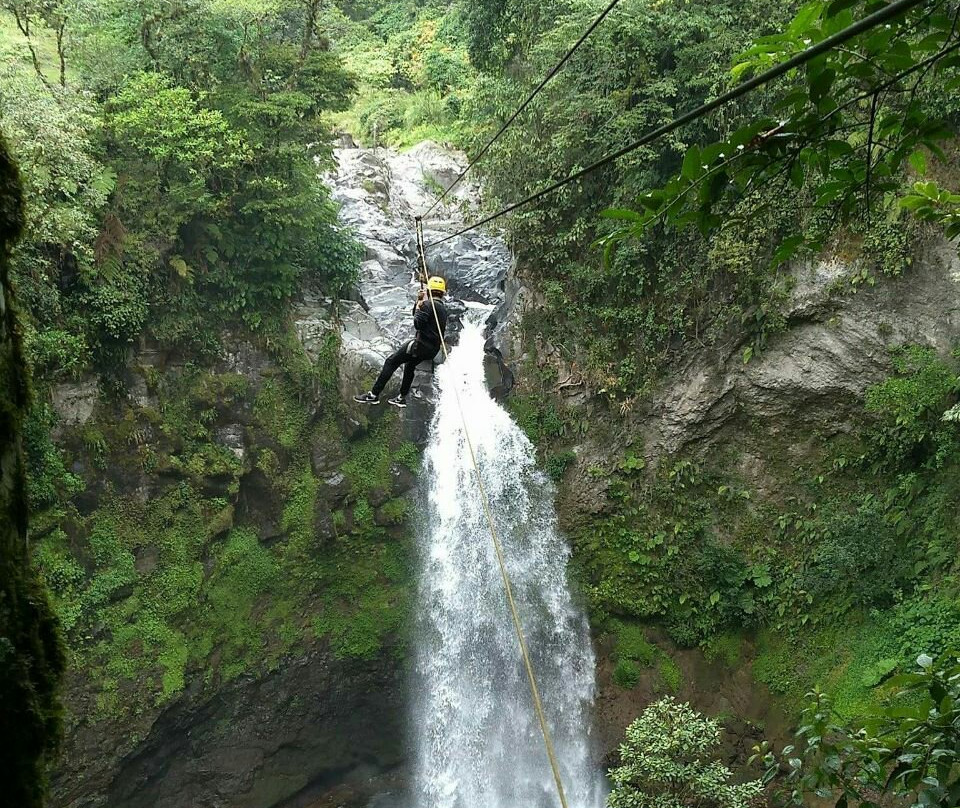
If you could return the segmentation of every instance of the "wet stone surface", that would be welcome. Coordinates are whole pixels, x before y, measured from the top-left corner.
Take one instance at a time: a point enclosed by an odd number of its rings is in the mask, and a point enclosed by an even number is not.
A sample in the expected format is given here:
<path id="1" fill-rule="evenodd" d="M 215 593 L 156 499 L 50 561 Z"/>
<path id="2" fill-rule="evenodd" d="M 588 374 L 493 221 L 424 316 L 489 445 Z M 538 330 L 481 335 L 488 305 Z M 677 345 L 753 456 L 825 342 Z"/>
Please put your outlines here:
<path id="1" fill-rule="evenodd" d="M 332 196 L 341 207 L 340 220 L 351 228 L 365 249 L 359 280 L 348 301 L 340 301 L 339 325 L 341 336 L 341 393 L 348 402 L 357 393 L 368 389 L 386 357 L 413 336 L 412 311 L 420 285 L 418 278 L 415 217 L 426 212 L 440 187 L 449 187 L 466 164 L 465 156 L 427 141 L 402 154 L 386 149 L 336 148 L 337 169 L 325 178 L 332 188 Z M 496 237 L 472 232 L 426 251 L 429 271 L 448 280 L 448 343 L 453 346 L 465 316 L 486 320 L 503 299 L 503 287 L 513 259 L 506 245 Z M 440 240 L 461 227 L 478 197 L 478 188 L 465 181 L 450 196 L 450 206 L 440 206 L 425 222 L 425 242 Z M 335 327 L 331 301 L 306 301 L 297 312 L 296 328 L 308 355 L 315 360 L 322 337 Z M 413 430 L 416 438 L 424 432 L 432 396 L 432 363 L 421 364 L 415 382 L 407 419 L 425 424 Z M 399 382 L 399 371 L 386 393 L 391 396 Z"/>

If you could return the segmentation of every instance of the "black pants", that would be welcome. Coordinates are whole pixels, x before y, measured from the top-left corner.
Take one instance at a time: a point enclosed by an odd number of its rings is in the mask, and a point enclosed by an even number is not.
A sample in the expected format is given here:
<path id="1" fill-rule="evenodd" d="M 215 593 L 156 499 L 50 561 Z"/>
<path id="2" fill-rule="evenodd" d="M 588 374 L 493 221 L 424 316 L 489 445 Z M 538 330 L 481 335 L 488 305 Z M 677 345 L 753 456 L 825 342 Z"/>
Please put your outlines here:
<path id="1" fill-rule="evenodd" d="M 421 362 L 433 359 L 439 350 L 413 341 L 406 343 L 395 353 L 386 359 L 382 369 L 372 389 L 373 394 L 379 396 L 397 369 L 403 364 L 404 370 L 400 390 L 400 395 L 405 396 L 409 393 L 414 377 L 416 366 Z"/>

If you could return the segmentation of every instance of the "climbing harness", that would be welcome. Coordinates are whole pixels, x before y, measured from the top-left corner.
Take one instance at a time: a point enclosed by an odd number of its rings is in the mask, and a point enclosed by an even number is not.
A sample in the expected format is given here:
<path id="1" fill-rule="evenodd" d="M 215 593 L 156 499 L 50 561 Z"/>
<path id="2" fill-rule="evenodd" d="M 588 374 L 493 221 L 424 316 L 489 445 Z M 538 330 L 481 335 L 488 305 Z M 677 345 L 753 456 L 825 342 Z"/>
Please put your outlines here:
<path id="1" fill-rule="evenodd" d="M 465 438 L 475 475 L 482 506 L 489 528 L 506 597 L 528 679 L 534 706 L 559 798 L 562 808 L 568 808 L 560 770 L 540 695 L 535 672 L 532 664 L 519 613 L 513 594 L 502 545 L 493 519 L 488 497 L 480 472 L 478 462 L 470 435 L 458 388 L 454 386 L 454 392 Z M 428 278 L 423 235 L 422 217 L 416 217 L 416 227 L 418 258 L 421 274 L 421 285 Z M 449 354 L 432 294 L 426 294 L 430 300 L 445 360 Z"/>

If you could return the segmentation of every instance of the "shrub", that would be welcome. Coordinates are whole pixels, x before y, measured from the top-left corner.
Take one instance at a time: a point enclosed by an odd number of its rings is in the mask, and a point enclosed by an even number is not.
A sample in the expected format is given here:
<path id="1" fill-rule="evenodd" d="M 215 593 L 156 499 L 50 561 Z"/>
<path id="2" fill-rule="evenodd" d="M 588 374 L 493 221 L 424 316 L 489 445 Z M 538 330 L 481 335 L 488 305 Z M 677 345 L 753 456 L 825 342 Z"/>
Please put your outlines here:
<path id="1" fill-rule="evenodd" d="M 734 785 L 728 782 L 732 775 L 729 769 L 715 758 L 720 739 L 719 723 L 696 712 L 687 704 L 681 704 L 668 696 L 649 706 L 627 729 L 625 741 L 620 747 L 621 765 L 609 772 L 614 785 L 607 802 L 609 808 L 656 808 L 660 806 L 675 808 L 696 808 L 707 805 L 728 808 L 747 808 L 760 805 L 763 789 L 759 780 Z"/>

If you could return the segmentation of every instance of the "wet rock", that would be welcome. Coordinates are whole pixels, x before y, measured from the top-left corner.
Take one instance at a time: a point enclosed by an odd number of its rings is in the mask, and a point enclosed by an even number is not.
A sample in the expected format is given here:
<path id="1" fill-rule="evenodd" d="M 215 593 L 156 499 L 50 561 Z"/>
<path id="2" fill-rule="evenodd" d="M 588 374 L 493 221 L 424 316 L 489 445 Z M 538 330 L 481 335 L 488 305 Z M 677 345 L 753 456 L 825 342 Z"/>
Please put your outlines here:
<path id="1" fill-rule="evenodd" d="M 242 426 L 238 424 L 230 424 L 216 429 L 214 437 L 216 442 L 230 450 L 233 455 L 242 461 L 245 457 L 244 431 Z"/>
<path id="2" fill-rule="evenodd" d="M 146 575 L 150 573 L 156 568 L 159 561 L 159 551 L 157 547 L 151 545 L 138 548 L 134 551 L 135 559 L 135 568 L 138 574 L 142 575 Z"/>
<path id="3" fill-rule="evenodd" d="M 395 345 L 383 331 L 374 317 L 367 313 L 357 304 L 344 303 L 341 318 L 340 379 L 341 395 L 346 402 L 352 400 L 353 396 L 369 389 L 385 358 L 395 350 Z"/>
<path id="4" fill-rule="evenodd" d="M 464 300 L 493 304 L 502 298 L 505 279 L 512 262 L 511 254 L 502 241 L 482 234 L 470 233 L 440 245 L 427 251 L 428 262 L 434 272 L 445 277 L 451 292 Z M 443 237 L 443 232 L 431 232 L 431 237 Z"/>
<path id="5" fill-rule="evenodd" d="M 146 381 L 141 373 L 130 373 L 127 385 L 127 396 L 133 406 L 143 409 L 155 407 L 157 402 L 155 397 L 150 394 Z"/>
<path id="6" fill-rule="evenodd" d="M 66 760 L 55 784 L 55 805 L 121 808 L 191 808 L 198 805 L 268 808 L 292 799 L 300 792 L 368 777 L 396 766 L 401 758 L 403 703 L 402 673 L 385 652 L 383 659 L 372 662 L 338 662 L 323 646 L 315 646 L 299 659 L 287 659 L 273 673 L 259 678 L 244 677 L 203 698 L 201 692 L 174 703 L 148 727 L 136 753 L 117 760 L 114 742 L 95 726 L 81 728 L 92 760 Z M 103 799 L 71 799 L 71 787 L 79 766 L 99 781 Z"/>
<path id="7" fill-rule="evenodd" d="M 92 416 L 99 396 L 99 387 L 96 379 L 88 379 L 79 382 L 63 383 L 53 386 L 51 391 L 52 405 L 64 426 L 76 426 L 86 424 Z"/>
<path id="8" fill-rule="evenodd" d="M 315 364 L 320 360 L 326 347 L 328 337 L 336 328 L 331 315 L 331 304 L 328 300 L 309 303 L 305 303 L 295 308 L 293 325 L 296 334 L 310 361 Z"/>
<path id="9" fill-rule="evenodd" d="M 274 365 L 270 357 L 263 351 L 244 340 L 225 338 L 223 356 L 217 367 L 218 372 L 225 372 L 234 373 L 245 376 L 252 385 L 258 384 L 265 374 L 270 372 Z"/>
<path id="10" fill-rule="evenodd" d="M 366 252 L 356 291 L 360 309 L 348 309 L 342 321 L 341 379 L 343 396 L 348 400 L 356 393 L 367 389 L 385 357 L 412 336 L 411 311 L 419 289 L 414 217 L 432 205 L 439 187 L 449 187 L 466 165 L 465 155 L 427 141 L 401 155 L 385 149 L 336 149 L 337 169 L 327 178 L 340 205 L 340 220 L 354 229 Z M 448 281 L 450 318 L 448 329 L 451 344 L 470 303 L 498 304 L 512 259 L 503 241 L 484 234 L 470 233 L 427 252 L 429 273 L 443 275 Z M 463 221 L 445 207 L 430 218 L 424 231 L 427 242 L 443 237 Z M 465 182 L 458 186 L 452 197 L 458 204 L 477 198 L 477 187 Z"/>
<path id="11" fill-rule="evenodd" d="M 324 493 L 327 499 L 333 503 L 340 503 L 351 493 L 351 486 L 344 474 L 338 472 L 321 477 L 321 482 L 324 487 Z"/>
<path id="12" fill-rule="evenodd" d="M 503 400 L 513 388 L 514 382 L 514 375 L 503 359 L 502 353 L 490 343 L 485 353 L 485 360 L 484 364 L 487 386 L 494 398 L 498 400 Z"/>

